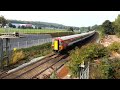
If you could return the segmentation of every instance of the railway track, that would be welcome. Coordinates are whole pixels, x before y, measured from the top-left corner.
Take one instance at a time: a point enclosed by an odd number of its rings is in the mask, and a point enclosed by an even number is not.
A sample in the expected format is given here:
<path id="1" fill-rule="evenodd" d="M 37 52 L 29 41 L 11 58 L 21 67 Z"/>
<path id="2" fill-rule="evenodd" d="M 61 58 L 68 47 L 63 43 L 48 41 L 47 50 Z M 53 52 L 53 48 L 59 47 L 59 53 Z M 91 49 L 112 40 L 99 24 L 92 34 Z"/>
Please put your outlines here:
<path id="1" fill-rule="evenodd" d="M 14 72 L 12 72 L 2 76 L 1 79 L 29 79 L 41 72 L 45 71 L 47 67 L 48 70 L 48 68 L 53 66 L 54 65 L 58 62 L 66 57 L 66 55 L 53 55 L 53 56 L 45 58 L 45 59 L 33 64 L 23 68 L 23 69 L 18 70 Z"/>
<path id="2" fill-rule="evenodd" d="M 26 66 L 23 68 L 17 70 L 10 73 L 4 72 L 0 74 L 0 79 L 45 79 L 49 78 L 54 70 L 58 71 L 61 67 L 63 67 L 65 63 L 69 61 L 69 57 L 68 54 L 59 55 L 53 54 L 48 55 L 46 58 L 45 58 L 41 60 Z M 97 33 L 89 39 L 85 39 L 87 40 L 81 43 L 83 44 L 78 44 L 78 46 L 80 46 L 81 48 L 81 46 L 86 44 L 88 43 L 95 42 L 96 38 L 98 38 L 98 34 Z"/>
<path id="3" fill-rule="evenodd" d="M 46 56 L 46 57 L 39 61 L 32 63 L 26 66 L 14 71 L 10 73 L 7 72 L 9 71 L 3 71 L 0 75 L 0 79 L 10 75 L 16 72 L 18 72 L 22 71 L 23 68 L 27 68 L 28 66 L 28 68 L 32 66 L 33 65 L 37 65 L 38 62 L 41 63 L 43 63 L 43 61 L 46 62 L 47 62 L 47 61 L 49 57 L 54 58 L 55 57 L 55 53 L 53 53 Z M 56 57 L 57 57 L 57 56 L 56 55 Z M 45 59 L 45 60 L 44 61 L 44 59 Z"/>
<path id="4" fill-rule="evenodd" d="M 46 79 L 50 78 L 50 77 L 55 70 L 57 72 L 61 67 L 65 65 L 65 62 L 66 64 L 69 60 L 69 57 L 67 56 L 65 56 L 65 59 L 59 60 L 55 63 L 43 70 L 31 78 L 34 79 L 38 79 L 36 78 L 41 79 Z M 67 57 L 67 58 L 66 59 L 66 57 Z"/>

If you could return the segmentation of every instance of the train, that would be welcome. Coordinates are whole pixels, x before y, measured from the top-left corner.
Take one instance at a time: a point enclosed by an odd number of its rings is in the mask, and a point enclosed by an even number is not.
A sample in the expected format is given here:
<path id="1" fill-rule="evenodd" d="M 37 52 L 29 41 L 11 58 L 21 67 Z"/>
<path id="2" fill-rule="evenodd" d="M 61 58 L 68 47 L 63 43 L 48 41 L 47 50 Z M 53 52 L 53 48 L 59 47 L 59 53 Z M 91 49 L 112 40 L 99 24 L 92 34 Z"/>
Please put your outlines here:
<path id="1" fill-rule="evenodd" d="M 77 34 L 67 36 L 57 37 L 52 39 L 52 48 L 54 52 L 60 52 L 64 50 L 68 47 L 74 44 L 75 43 L 76 43 L 87 38 L 91 36 L 95 33 L 95 29 L 94 31 L 90 31 L 85 33 Z"/>

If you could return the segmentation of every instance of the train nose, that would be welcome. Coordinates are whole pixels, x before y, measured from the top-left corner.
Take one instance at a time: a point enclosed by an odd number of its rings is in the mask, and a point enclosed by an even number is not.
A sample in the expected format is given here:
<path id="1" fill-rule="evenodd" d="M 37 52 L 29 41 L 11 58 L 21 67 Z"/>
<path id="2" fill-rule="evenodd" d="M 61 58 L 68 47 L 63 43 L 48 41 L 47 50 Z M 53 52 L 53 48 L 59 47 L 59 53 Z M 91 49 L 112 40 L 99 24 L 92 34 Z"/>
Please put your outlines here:
<path id="1" fill-rule="evenodd" d="M 56 40 L 54 42 L 54 50 L 59 50 L 59 42 L 60 41 Z"/>

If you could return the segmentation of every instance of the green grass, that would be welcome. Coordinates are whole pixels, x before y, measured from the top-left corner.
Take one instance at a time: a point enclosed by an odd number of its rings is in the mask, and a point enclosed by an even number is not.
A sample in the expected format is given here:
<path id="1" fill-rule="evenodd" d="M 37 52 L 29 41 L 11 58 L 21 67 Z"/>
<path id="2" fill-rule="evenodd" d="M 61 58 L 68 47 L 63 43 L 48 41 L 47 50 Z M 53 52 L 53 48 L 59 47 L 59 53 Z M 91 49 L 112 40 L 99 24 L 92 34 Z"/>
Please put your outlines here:
<path id="1" fill-rule="evenodd" d="M 29 34 L 34 33 L 50 33 L 63 32 L 67 32 L 67 30 L 59 30 L 45 29 L 22 29 L 10 28 L 6 29 L 4 28 L 0 28 L 0 33 L 6 33 L 8 30 L 10 33 L 18 31 L 20 33 L 25 33 Z"/>

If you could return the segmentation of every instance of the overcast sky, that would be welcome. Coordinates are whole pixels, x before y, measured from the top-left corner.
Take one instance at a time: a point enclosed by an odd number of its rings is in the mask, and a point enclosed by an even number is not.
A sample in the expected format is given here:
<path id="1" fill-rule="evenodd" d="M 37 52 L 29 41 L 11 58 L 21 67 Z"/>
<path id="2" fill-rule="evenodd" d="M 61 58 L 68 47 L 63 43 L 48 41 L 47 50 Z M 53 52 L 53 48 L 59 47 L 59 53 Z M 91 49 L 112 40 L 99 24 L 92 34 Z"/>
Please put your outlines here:
<path id="1" fill-rule="evenodd" d="M 2 15 L 7 19 L 23 20 L 30 21 L 37 21 L 48 22 L 62 24 L 68 26 L 75 26 L 79 27 L 86 26 L 86 27 L 88 26 L 92 26 L 96 24 L 100 25 L 101 24 L 106 20 L 114 21 L 115 19 L 118 15 L 119 13 L 120 15 L 120 11 L 0 11 L 0 15 Z"/>

